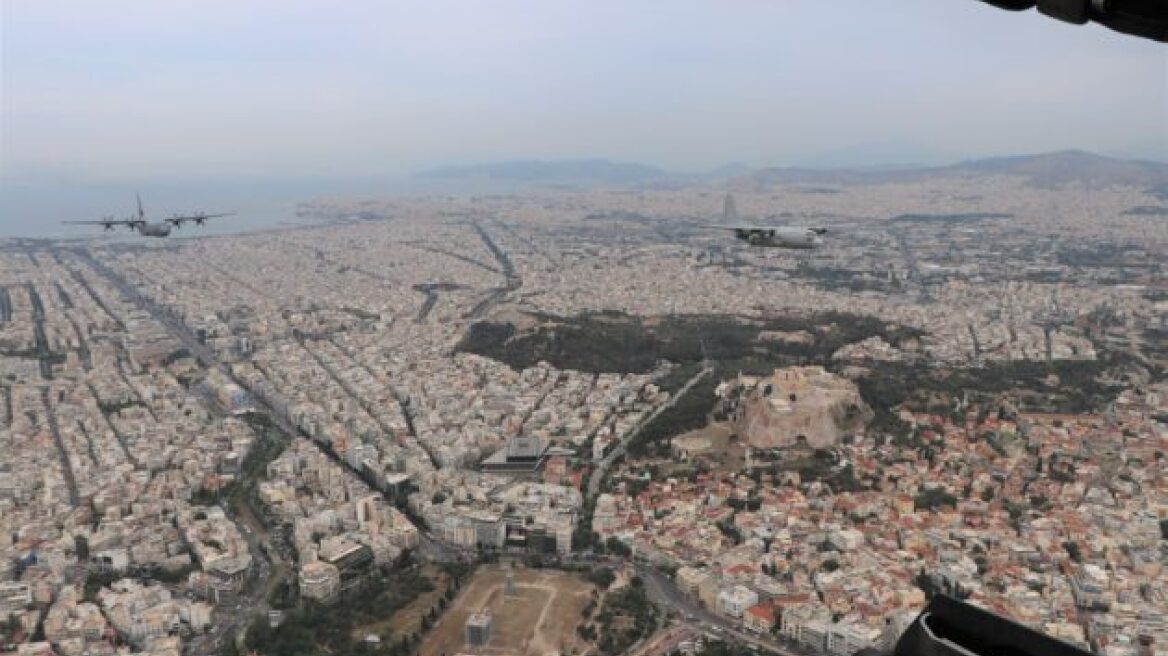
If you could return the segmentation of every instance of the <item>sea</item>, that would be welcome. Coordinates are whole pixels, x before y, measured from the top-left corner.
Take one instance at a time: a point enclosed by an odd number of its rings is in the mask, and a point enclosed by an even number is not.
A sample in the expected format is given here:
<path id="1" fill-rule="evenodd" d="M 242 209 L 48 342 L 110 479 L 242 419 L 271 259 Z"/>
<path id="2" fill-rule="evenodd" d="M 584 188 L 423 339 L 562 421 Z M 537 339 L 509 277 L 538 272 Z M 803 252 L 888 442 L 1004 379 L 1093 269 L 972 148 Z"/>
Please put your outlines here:
<path id="1" fill-rule="evenodd" d="M 214 219 L 199 227 L 189 223 L 172 233 L 172 237 L 226 235 L 283 227 L 314 224 L 319 221 L 297 217 L 297 204 L 322 198 L 378 199 L 404 195 L 436 193 L 438 189 L 434 183 L 407 177 L 383 178 L 304 178 L 245 180 L 218 180 L 214 179 L 95 183 L 64 180 L 40 180 L 33 182 L 0 180 L 0 240 L 29 239 L 141 238 L 124 229 L 105 234 L 101 226 L 71 225 L 64 222 L 78 220 L 98 220 L 109 215 L 119 219 L 134 217 L 137 210 L 135 195 L 140 193 L 147 220 L 158 220 L 175 214 L 235 212 L 232 216 Z"/>

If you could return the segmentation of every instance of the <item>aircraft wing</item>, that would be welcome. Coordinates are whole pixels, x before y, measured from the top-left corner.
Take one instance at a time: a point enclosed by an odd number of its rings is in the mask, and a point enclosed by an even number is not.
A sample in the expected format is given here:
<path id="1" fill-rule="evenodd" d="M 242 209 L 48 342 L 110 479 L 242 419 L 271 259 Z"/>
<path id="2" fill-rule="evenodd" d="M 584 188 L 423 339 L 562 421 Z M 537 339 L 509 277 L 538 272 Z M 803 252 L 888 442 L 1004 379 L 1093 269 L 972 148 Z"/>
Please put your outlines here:
<path id="1" fill-rule="evenodd" d="M 111 230 L 116 226 L 124 226 L 133 228 L 141 224 L 141 221 L 134 219 L 101 219 L 99 220 L 89 220 L 65 221 L 62 223 L 73 225 L 98 225 L 102 226 L 107 230 Z"/>
<path id="2" fill-rule="evenodd" d="M 711 224 L 700 226 L 704 228 L 717 229 L 738 232 L 771 232 L 782 229 L 780 227 L 772 226 L 733 225 L 728 225 Z"/>
<path id="3" fill-rule="evenodd" d="M 702 225 L 702 228 L 708 228 L 712 230 L 729 230 L 733 232 L 773 232 L 806 230 L 815 233 L 815 235 L 827 235 L 827 228 L 806 228 L 800 225 Z"/>
<path id="4" fill-rule="evenodd" d="M 202 225 L 205 220 L 234 215 L 234 212 L 212 214 L 198 213 L 188 215 L 177 215 L 167 218 L 166 221 L 177 227 L 188 221 L 192 221 L 198 225 Z"/>

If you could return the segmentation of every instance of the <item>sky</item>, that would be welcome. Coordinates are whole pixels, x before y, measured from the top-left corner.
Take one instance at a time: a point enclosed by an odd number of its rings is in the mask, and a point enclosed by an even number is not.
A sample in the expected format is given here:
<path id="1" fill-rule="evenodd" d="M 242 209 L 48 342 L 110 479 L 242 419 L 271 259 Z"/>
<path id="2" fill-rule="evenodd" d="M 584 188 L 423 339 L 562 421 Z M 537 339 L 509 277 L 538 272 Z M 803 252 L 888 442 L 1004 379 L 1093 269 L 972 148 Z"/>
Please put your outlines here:
<path id="1" fill-rule="evenodd" d="M 44 187 L 123 187 L 205 180 L 337 179 L 400 175 L 430 167 L 524 158 L 606 157 L 689 172 L 727 164 L 835 166 L 949 162 L 971 157 L 1079 148 L 1121 157 L 1168 160 L 1168 46 L 1092 26 L 1076 27 L 1030 12 L 1016 15 L 973 0 L 707 0 L 429 0 L 425 2 L 266 0 L 0 0 L 0 185 L 29 195 Z"/>

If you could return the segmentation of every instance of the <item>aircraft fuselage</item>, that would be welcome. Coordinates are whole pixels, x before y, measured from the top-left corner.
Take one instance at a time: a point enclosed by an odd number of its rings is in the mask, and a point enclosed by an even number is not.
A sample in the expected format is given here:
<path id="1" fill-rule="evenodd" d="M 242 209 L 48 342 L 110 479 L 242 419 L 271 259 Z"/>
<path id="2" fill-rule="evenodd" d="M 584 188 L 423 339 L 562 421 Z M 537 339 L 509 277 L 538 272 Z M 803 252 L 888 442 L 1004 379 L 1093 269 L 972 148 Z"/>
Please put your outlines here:
<path id="1" fill-rule="evenodd" d="M 819 247 L 823 242 L 822 238 L 811 229 L 794 227 L 778 227 L 769 229 L 740 229 L 735 231 L 736 238 L 745 242 L 752 246 L 791 249 L 813 249 Z"/>
<path id="2" fill-rule="evenodd" d="M 139 225 L 137 229 L 142 236 L 151 237 L 168 237 L 172 228 L 170 223 L 166 222 L 147 222 Z"/>

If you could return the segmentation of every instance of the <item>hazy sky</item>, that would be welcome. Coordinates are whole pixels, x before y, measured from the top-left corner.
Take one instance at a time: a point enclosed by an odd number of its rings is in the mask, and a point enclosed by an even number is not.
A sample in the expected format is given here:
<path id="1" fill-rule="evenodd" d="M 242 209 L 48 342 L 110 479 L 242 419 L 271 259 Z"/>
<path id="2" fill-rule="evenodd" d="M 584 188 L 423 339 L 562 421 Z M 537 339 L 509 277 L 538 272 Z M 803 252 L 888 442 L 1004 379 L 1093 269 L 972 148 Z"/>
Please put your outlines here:
<path id="1" fill-rule="evenodd" d="M 191 177 L 395 174 L 435 165 L 525 157 L 605 157 L 691 170 L 737 161 L 753 164 L 820 164 L 922 161 L 1078 147 L 1114 155 L 1168 159 L 1168 47 L 1101 28 L 1070 26 L 1039 15 L 1008 13 L 973 0 L 720 0 L 344 1 L 242 1 L 2 0 L 2 175 L 8 182 L 50 178 L 105 182 Z"/>

